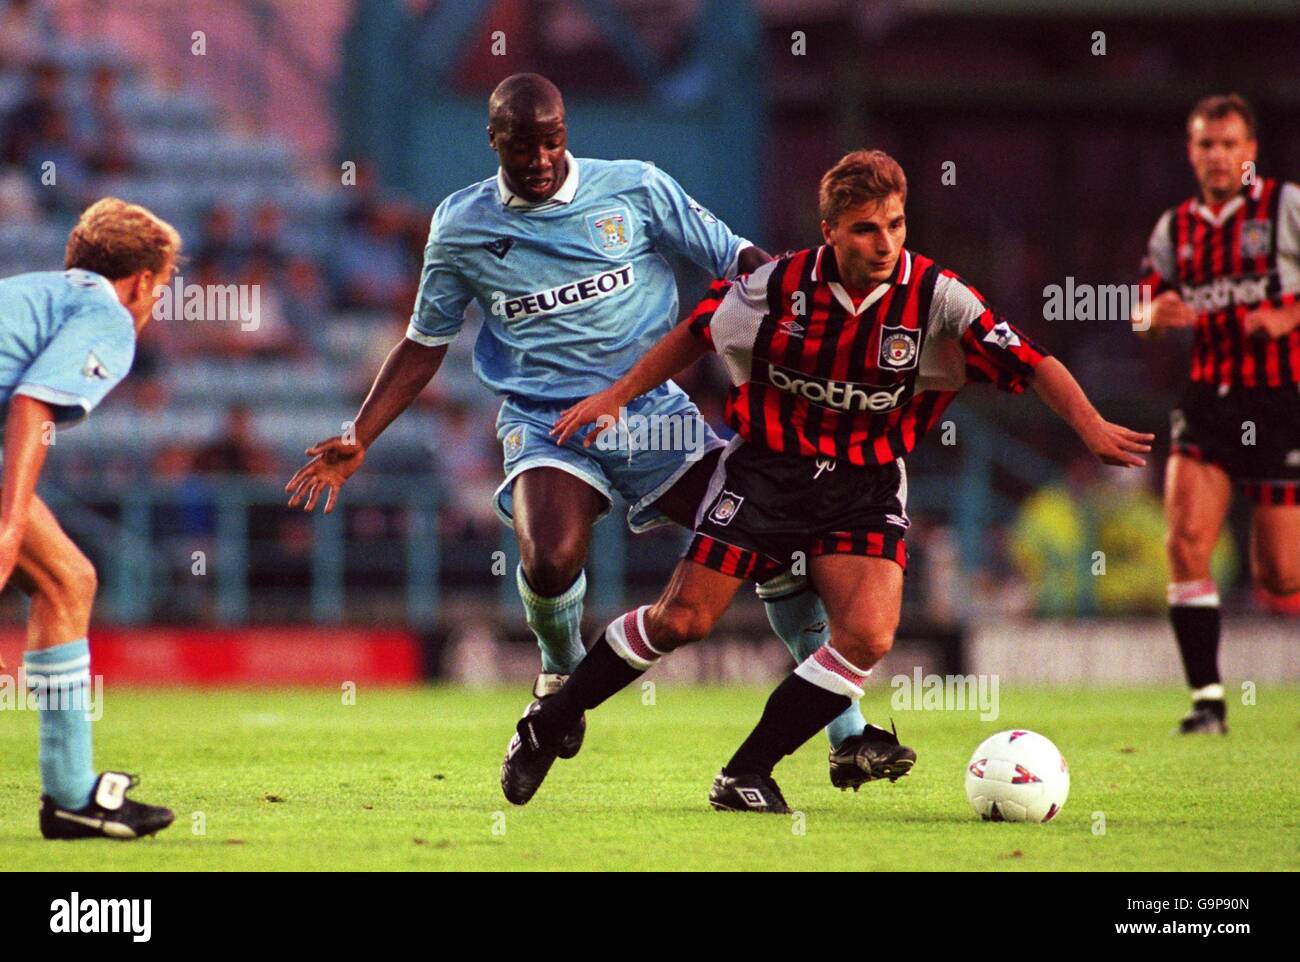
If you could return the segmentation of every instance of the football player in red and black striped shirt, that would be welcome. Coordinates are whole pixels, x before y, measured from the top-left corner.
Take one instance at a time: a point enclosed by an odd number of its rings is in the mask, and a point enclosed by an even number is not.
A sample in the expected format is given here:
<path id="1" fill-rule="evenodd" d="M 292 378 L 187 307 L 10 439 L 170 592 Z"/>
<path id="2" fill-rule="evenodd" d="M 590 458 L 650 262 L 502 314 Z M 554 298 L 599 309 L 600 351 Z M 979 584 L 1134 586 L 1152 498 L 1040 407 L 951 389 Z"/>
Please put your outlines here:
<path id="1" fill-rule="evenodd" d="M 896 161 L 878 150 L 850 153 L 824 176 L 819 194 L 824 246 L 781 257 L 733 283 L 717 283 L 697 309 L 612 387 L 564 412 L 554 432 L 561 444 L 586 424 L 613 424 L 628 402 L 714 350 L 722 357 L 732 382 L 726 417 L 737 433 L 720 460 L 696 519 L 696 536 L 658 603 L 629 612 L 610 624 L 561 692 L 521 722 L 501 772 L 508 796 L 528 800 L 555 758 L 556 736 L 577 717 L 635 679 L 665 653 L 707 635 L 745 579 L 763 579 L 802 560 L 829 613 L 832 640 L 800 664 L 770 697 L 758 726 L 715 780 L 709 801 L 717 808 L 779 812 L 788 810 L 771 776 L 772 768 L 861 695 L 867 674 L 891 647 L 900 615 L 907 522 L 905 458 L 966 382 L 983 381 L 1016 393 L 1030 384 L 1104 462 L 1139 466 L 1152 438 L 1104 421 L 1060 362 L 1047 356 L 955 274 L 904 246 L 906 180 Z M 872 726 L 831 753 L 833 780 L 842 787 L 905 775 L 917 757 L 890 732 Z"/>
<path id="2" fill-rule="evenodd" d="M 1178 728 L 1183 733 L 1226 733 L 1224 692 L 1218 668 L 1219 600 L 1209 563 L 1236 484 L 1252 503 L 1251 568 L 1260 600 L 1273 610 L 1300 614 L 1300 186 L 1254 175 L 1256 152 L 1255 120 L 1247 102 L 1235 95 L 1207 97 L 1195 106 L 1188 119 L 1188 155 L 1201 192 L 1164 213 L 1151 236 L 1143 281 L 1151 296 L 1148 319 L 1151 330 L 1194 328 L 1190 381 L 1172 418 L 1172 450 L 1165 477 L 1170 616 L 1192 692 L 1193 706 Z"/>

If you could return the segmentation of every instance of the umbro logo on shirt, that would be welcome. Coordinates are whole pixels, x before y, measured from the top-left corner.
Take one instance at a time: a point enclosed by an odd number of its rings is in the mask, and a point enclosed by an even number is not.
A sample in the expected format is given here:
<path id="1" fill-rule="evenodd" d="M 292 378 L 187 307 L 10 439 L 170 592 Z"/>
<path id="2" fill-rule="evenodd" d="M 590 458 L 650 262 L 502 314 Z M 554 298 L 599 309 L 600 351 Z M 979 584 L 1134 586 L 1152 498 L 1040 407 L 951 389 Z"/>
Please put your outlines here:
<path id="1" fill-rule="evenodd" d="M 514 239 L 506 237 L 497 239 L 492 241 L 483 242 L 481 246 L 499 259 L 503 259 L 514 244 Z"/>

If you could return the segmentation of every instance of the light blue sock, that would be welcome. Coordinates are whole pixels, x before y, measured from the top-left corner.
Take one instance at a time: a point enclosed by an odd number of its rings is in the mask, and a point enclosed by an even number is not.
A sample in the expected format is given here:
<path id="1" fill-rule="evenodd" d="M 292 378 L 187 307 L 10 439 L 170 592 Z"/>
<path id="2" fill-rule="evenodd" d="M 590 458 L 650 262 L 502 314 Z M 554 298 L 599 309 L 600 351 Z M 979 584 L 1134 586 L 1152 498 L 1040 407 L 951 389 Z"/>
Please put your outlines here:
<path id="1" fill-rule="evenodd" d="M 43 792 L 64 809 L 80 809 L 87 804 L 97 777 L 92 762 L 92 741 L 89 714 L 90 661 L 88 639 L 83 638 L 46 649 L 25 652 L 24 669 L 29 689 L 36 695 L 39 711 L 39 759 Z"/>
<path id="2" fill-rule="evenodd" d="M 581 623 L 586 585 L 585 571 L 580 572 L 573 584 L 561 595 L 548 598 L 536 593 L 528 583 L 521 565 L 517 569 L 517 587 L 525 609 L 527 623 L 536 637 L 541 650 L 542 670 L 547 673 L 571 674 L 586 653 L 581 634 Z"/>
<path id="3" fill-rule="evenodd" d="M 796 663 L 801 663 L 830 639 L 828 615 L 820 598 L 808 585 L 805 578 L 787 573 L 757 587 L 757 593 L 764 602 L 770 625 L 789 649 Z M 854 701 L 826 727 L 826 732 L 832 747 L 836 747 L 849 737 L 861 734 L 867 723 L 861 711 L 859 701 Z"/>

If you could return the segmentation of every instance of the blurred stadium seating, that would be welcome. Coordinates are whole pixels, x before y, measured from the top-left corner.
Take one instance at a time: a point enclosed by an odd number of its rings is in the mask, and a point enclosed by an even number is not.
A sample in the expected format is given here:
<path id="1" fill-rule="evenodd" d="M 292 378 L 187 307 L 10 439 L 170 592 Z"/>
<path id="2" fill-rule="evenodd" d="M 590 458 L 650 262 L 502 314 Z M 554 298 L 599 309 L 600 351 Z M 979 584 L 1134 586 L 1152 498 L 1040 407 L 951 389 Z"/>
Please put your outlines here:
<path id="1" fill-rule="evenodd" d="M 60 433 L 44 491 L 105 574 L 100 618 L 118 624 L 406 624 L 441 640 L 463 632 L 470 611 L 499 635 L 519 636 L 518 601 L 493 552 L 513 571 L 513 541 L 487 508 L 498 471 L 493 400 L 471 374 L 472 320 L 425 398 L 390 428 L 344 494 L 344 511 L 327 519 L 284 512 L 280 489 L 310 443 L 338 432 L 406 325 L 429 213 L 443 193 L 493 173 L 482 131 L 486 92 L 507 72 L 541 67 L 570 95 L 574 153 L 659 161 L 711 207 L 772 250 L 803 246 L 817 239 L 812 200 L 818 175 L 845 150 L 866 142 L 892 151 L 911 174 L 910 241 L 957 269 L 1067 361 L 1106 411 L 1161 434 L 1185 356 L 1179 347 L 1140 345 L 1125 328 L 1045 323 L 1040 291 L 1066 277 L 1121 284 L 1134 278 L 1147 231 L 1161 209 L 1190 191 L 1179 128 L 1194 98 L 1229 82 L 1257 101 L 1267 169 L 1292 176 L 1300 169 L 1300 85 L 1296 81 L 1297 22 L 1290 3 L 1106 3 L 781 0 L 632 0 L 603 4 L 535 0 L 281 3 L 62 0 L 51 5 L 0 0 L 0 133 L 0 275 L 58 267 L 71 220 L 88 199 L 108 192 L 152 207 L 185 235 L 187 282 L 257 284 L 263 295 L 257 331 L 219 320 L 152 324 L 143 338 L 134 375 L 94 417 L 94 429 Z M 907 592 L 915 637 L 936 638 L 986 611 L 1066 616 L 1154 611 L 1151 592 L 1108 596 L 1086 572 L 1101 527 L 1129 524 L 1097 515 L 1098 475 L 1056 489 L 1076 509 L 1066 522 L 1017 514 L 1029 493 L 1061 481 L 1081 449 L 1037 402 L 974 394 L 953 408 L 959 443 L 946 448 L 933 437 L 912 462 L 915 565 Z M 592 558 L 593 620 L 657 590 L 683 542 L 679 532 L 658 533 L 631 553 L 617 512 L 599 527 Z M 452 56 L 495 22 L 520 26 L 508 56 Z M 1092 29 L 1116 36 L 1103 81 L 1080 84 Z M 717 423 L 722 377 L 704 365 L 686 383 Z M 1157 529 L 1146 527 L 1132 552 L 1157 586 L 1164 584 Z M 775 57 L 800 30 L 815 55 Z M 191 575 L 193 551 L 210 552 L 208 581 Z M 741 604 L 734 625 L 761 624 L 757 605 Z M 59 156 L 57 185 L 42 184 L 42 160 Z M 957 186 L 940 185 L 944 162 L 956 163 Z M 192 52 L 194 24 L 203 24 L 205 53 Z M 1149 499 L 1159 488 L 1155 470 L 1140 479 Z M 683 275 L 684 303 L 701 279 Z M 1218 42 L 1227 22 L 1241 41 Z M 355 186 L 339 176 L 355 163 Z"/>

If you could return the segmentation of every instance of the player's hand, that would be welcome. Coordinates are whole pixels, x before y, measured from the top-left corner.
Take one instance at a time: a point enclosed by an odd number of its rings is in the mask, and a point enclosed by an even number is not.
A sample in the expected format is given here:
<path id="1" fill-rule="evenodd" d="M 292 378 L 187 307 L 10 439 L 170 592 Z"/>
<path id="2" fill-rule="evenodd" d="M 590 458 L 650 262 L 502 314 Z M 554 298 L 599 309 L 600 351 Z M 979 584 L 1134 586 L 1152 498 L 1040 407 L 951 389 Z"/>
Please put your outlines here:
<path id="1" fill-rule="evenodd" d="M 358 444 L 345 442 L 342 437 L 334 437 L 321 442 L 305 451 L 313 458 L 295 473 L 284 489 L 292 494 L 287 506 L 294 508 L 305 497 L 304 511 L 310 512 L 314 509 L 322 492 L 328 490 L 323 513 L 329 514 L 335 505 L 339 489 L 362 464 L 365 456 L 365 448 Z"/>
<path id="2" fill-rule="evenodd" d="M 1108 422 L 1099 417 L 1080 434 L 1088 447 L 1104 464 L 1126 467 L 1143 467 L 1145 462 L 1138 454 L 1150 453 L 1154 434 L 1137 432 L 1117 424 Z"/>
<path id="3" fill-rule="evenodd" d="M 1242 321 L 1245 334 L 1251 336 L 1258 334 L 1273 339 L 1279 338 L 1288 333 L 1294 325 L 1288 314 L 1269 306 L 1262 306 L 1247 313 Z"/>
<path id="4" fill-rule="evenodd" d="M 596 440 L 601 432 L 617 422 L 625 403 L 613 389 L 609 389 L 590 396 L 567 409 L 560 416 L 549 434 L 556 439 L 556 445 L 563 445 L 583 427 L 589 424 L 597 424 L 596 428 L 586 434 L 583 440 L 583 447 L 590 447 Z"/>
<path id="5" fill-rule="evenodd" d="M 1182 328 L 1195 326 L 1197 317 L 1196 312 L 1182 300 L 1178 292 L 1170 290 L 1162 293 L 1151 302 L 1151 326 L 1156 329 Z"/>

